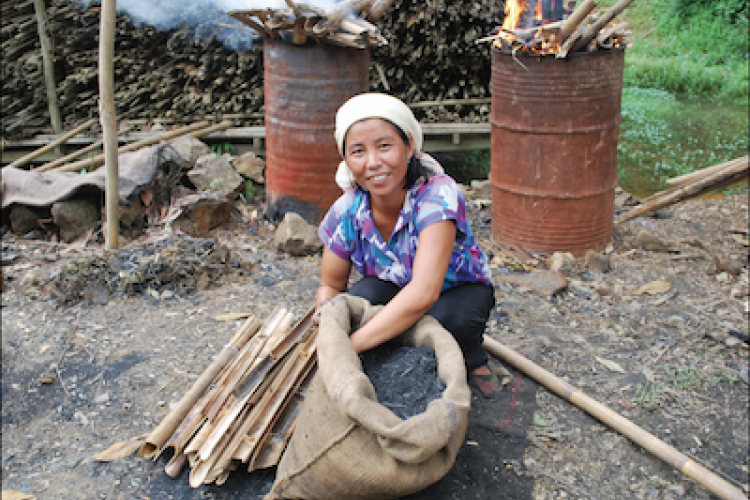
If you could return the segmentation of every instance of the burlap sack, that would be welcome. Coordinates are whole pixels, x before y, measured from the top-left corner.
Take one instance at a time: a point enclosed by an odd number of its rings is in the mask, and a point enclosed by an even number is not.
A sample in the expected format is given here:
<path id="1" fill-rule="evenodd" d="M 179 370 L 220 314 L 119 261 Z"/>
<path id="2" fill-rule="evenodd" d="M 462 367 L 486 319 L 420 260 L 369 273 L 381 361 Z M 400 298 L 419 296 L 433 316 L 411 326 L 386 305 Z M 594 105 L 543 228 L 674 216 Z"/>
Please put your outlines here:
<path id="1" fill-rule="evenodd" d="M 265 500 L 290 499 L 320 500 L 325 499 L 392 499 L 419 491 L 439 480 L 449 471 L 464 440 L 471 397 L 467 383 L 463 356 L 455 338 L 432 317 L 426 316 L 400 337 L 405 345 L 423 346 L 434 349 L 438 364 L 438 375 L 446 385 L 442 397 L 429 403 L 425 411 L 404 421 L 377 401 L 375 390 L 363 370 L 358 356 L 348 338 L 349 333 L 365 323 L 381 308 L 372 306 L 364 299 L 343 294 L 322 310 L 317 343 L 318 371 L 307 394 L 292 437 L 278 466 L 276 480 Z"/>

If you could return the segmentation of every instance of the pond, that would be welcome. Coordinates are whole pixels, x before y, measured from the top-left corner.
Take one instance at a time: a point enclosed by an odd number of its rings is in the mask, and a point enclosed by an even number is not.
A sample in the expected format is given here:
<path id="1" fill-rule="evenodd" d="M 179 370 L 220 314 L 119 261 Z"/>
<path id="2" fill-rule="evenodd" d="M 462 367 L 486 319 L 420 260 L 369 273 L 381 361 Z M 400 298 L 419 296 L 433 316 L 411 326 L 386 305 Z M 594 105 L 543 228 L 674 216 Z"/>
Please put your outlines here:
<path id="1" fill-rule="evenodd" d="M 748 109 L 742 107 L 679 99 L 667 92 L 647 89 L 627 88 L 623 90 L 621 112 L 623 118 L 618 143 L 618 174 L 622 188 L 638 197 L 644 197 L 669 187 L 666 179 L 737 158 L 748 154 Z M 741 189 L 735 185 L 734 191 Z"/>

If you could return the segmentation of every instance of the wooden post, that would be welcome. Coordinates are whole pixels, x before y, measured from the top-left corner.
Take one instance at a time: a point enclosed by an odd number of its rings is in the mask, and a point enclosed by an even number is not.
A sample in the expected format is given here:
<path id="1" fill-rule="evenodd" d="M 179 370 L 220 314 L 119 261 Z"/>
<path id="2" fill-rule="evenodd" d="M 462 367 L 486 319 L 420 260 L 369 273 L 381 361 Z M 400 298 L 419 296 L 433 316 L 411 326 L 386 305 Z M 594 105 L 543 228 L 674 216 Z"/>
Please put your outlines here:
<path id="1" fill-rule="evenodd" d="M 116 0 L 103 0 L 101 8 L 100 42 L 99 51 L 99 84 L 100 98 L 99 102 L 100 118 L 104 142 L 104 156 L 106 168 L 106 186 L 105 195 L 106 217 L 105 249 L 114 249 L 118 247 L 119 223 L 118 207 L 119 203 L 118 194 L 119 188 L 118 149 L 114 95 L 114 35 L 116 16 Z"/>
<path id="2" fill-rule="evenodd" d="M 52 49 L 50 39 L 47 33 L 47 26 L 44 2 L 43 0 L 34 0 L 34 4 L 38 28 L 43 64 L 49 110 L 52 127 L 56 134 L 62 131 L 62 122 L 58 104 L 53 62 L 51 56 Z"/>

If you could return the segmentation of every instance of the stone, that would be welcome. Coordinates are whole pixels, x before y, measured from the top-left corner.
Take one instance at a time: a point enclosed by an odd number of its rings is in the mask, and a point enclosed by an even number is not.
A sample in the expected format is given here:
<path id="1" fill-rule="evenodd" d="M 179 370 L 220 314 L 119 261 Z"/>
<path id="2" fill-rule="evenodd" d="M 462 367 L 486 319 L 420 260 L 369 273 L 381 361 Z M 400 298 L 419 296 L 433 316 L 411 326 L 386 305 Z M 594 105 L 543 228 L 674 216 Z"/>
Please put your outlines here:
<path id="1" fill-rule="evenodd" d="M 675 245 L 671 242 L 667 240 L 664 240 L 645 229 L 641 229 L 637 234 L 635 240 L 634 245 L 647 251 L 664 252 L 670 252 L 674 251 Z"/>
<path id="2" fill-rule="evenodd" d="M 535 292 L 545 296 L 553 296 L 567 288 L 568 284 L 566 276 L 560 272 L 548 270 L 534 270 L 528 273 L 512 273 L 499 278 L 504 282 L 509 283 L 528 288 Z"/>
<path id="3" fill-rule="evenodd" d="M 89 198 L 82 198 L 80 199 L 71 199 L 54 203 L 51 208 L 51 213 L 54 223 L 59 227 L 61 240 L 66 243 L 73 242 L 88 231 L 93 225 L 100 221 L 101 217 L 101 207 L 99 202 Z"/>
<path id="4" fill-rule="evenodd" d="M 265 160 L 255 155 L 253 152 L 249 151 L 237 157 L 231 162 L 237 172 L 246 178 L 251 180 L 257 184 L 264 184 L 265 182 L 264 174 L 265 168 Z"/>
<path id="5" fill-rule="evenodd" d="M 199 190 L 220 193 L 232 198 L 241 190 L 245 182 L 242 177 L 227 160 L 214 153 L 199 157 L 194 168 L 188 172 L 187 176 L 191 183 Z"/>
<path id="6" fill-rule="evenodd" d="M 16 204 L 11 208 L 9 216 L 11 229 L 15 235 L 22 236 L 34 230 L 42 229 L 42 227 L 38 220 L 49 218 L 49 209 L 45 207 L 33 207 Z"/>
<path id="7" fill-rule="evenodd" d="M 547 259 L 547 267 L 550 271 L 559 272 L 567 276 L 571 274 L 576 264 L 576 260 L 572 253 L 568 252 L 555 252 Z"/>
<path id="8" fill-rule="evenodd" d="M 191 166 L 196 164 L 197 160 L 201 157 L 210 154 L 211 151 L 208 145 L 198 139 L 188 134 L 176 138 L 168 142 L 176 151 L 179 155 L 187 161 Z"/>
<path id="9" fill-rule="evenodd" d="M 304 218 L 298 214 L 293 212 L 287 212 L 275 232 L 275 242 L 278 249 L 295 256 L 301 256 L 314 254 L 318 252 L 322 249 L 322 243 L 317 234 L 317 227 L 308 223 Z"/>
<path id="10" fill-rule="evenodd" d="M 721 254 L 714 254 L 714 264 L 716 267 L 717 272 L 724 272 L 733 276 L 737 276 L 741 272 L 743 268 L 743 264 L 732 258 L 728 256 Z"/>
<path id="11" fill-rule="evenodd" d="M 584 259 L 584 262 L 587 268 L 593 272 L 604 273 L 608 272 L 611 268 L 611 262 L 609 257 L 592 250 L 586 252 Z"/>
<path id="12" fill-rule="evenodd" d="M 180 226 L 182 230 L 193 236 L 198 237 L 228 221 L 231 215 L 233 208 L 233 203 L 226 195 L 214 192 L 201 192 L 190 195 L 180 198 L 175 205 L 183 210 L 183 220 Z"/>

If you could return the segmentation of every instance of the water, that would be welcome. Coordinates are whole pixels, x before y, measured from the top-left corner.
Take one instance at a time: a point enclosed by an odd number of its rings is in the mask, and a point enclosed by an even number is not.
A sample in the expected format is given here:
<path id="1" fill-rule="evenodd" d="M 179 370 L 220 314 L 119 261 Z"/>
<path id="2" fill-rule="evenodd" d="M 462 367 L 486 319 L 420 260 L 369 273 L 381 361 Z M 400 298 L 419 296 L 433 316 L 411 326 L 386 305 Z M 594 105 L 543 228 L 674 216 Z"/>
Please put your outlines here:
<path id="1" fill-rule="evenodd" d="M 618 174 L 622 188 L 638 197 L 644 197 L 669 187 L 666 179 L 737 158 L 748 154 L 748 109 L 741 107 L 682 100 L 667 92 L 647 89 L 627 88 L 623 90 L 621 112 L 623 119 L 621 124 L 618 145 Z M 736 186 L 728 190 L 737 192 L 742 186 Z"/>

